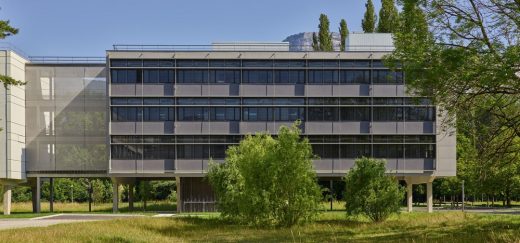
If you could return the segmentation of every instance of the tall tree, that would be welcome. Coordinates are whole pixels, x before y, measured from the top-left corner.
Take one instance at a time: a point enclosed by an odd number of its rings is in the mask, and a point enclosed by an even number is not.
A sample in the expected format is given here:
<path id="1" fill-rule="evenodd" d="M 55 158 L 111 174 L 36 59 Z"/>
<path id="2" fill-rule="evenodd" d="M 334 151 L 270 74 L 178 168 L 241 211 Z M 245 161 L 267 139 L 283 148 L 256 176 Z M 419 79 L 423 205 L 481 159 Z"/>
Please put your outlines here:
<path id="1" fill-rule="evenodd" d="M 18 29 L 11 26 L 9 21 L 7 20 L 0 20 L 0 39 L 4 39 L 10 36 L 15 35 L 17 34 L 19 30 Z M 23 85 L 25 82 L 20 81 L 16 80 L 11 77 L 4 75 L 0 75 L 0 81 L 6 88 L 11 85 Z"/>
<path id="2" fill-rule="evenodd" d="M 345 51 L 346 47 L 346 39 L 349 33 L 349 32 L 346 20 L 344 19 L 342 19 L 340 23 L 339 31 L 341 39 L 340 48 L 341 51 Z"/>
<path id="3" fill-rule="evenodd" d="M 372 0 L 368 0 L 366 4 L 365 5 L 366 9 L 363 20 L 362 21 L 362 28 L 365 33 L 371 33 L 375 32 L 375 26 L 377 21 L 377 17 Z"/>
<path id="4" fill-rule="evenodd" d="M 379 13 L 379 19 L 378 23 L 377 32 L 382 33 L 393 33 L 398 28 L 399 22 L 399 14 L 395 4 L 394 0 L 382 0 L 382 6 Z"/>
<path id="5" fill-rule="evenodd" d="M 319 43 L 318 38 L 315 31 L 314 33 L 313 31 L 312 42 L 312 47 L 314 51 L 320 51 Z"/>
<path id="6" fill-rule="evenodd" d="M 492 137 L 502 136 L 500 144 L 486 143 L 494 149 L 482 150 L 492 152 L 488 158 L 491 162 L 500 153 L 510 150 L 506 145 L 513 145 L 513 140 L 520 135 L 520 2 L 513 0 L 496 1 L 492 0 L 435 0 L 431 1 L 403 0 L 403 11 L 401 15 L 401 24 L 395 34 L 395 50 L 388 58 L 386 63 L 393 67 L 400 65 L 407 76 L 407 85 L 418 95 L 430 96 L 447 113 L 445 125 L 454 125 L 455 115 L 478 109 L 485 111 L 493 121 L 493 129 L 484 130 Z M 504 143 L 503 137 L 509 140 Z M 491 138 L 486 141 L 496 141 Z"/>
<path id="7" fill-rule="evenodd" d="M 329 25 L 330 27 L 330 22 L 326 14 L 321 14 L 319 20 L 319 30 L 318 34 L 319 48 L 320 51 L 333 51 L 332 37 L 330 32 Z"/>

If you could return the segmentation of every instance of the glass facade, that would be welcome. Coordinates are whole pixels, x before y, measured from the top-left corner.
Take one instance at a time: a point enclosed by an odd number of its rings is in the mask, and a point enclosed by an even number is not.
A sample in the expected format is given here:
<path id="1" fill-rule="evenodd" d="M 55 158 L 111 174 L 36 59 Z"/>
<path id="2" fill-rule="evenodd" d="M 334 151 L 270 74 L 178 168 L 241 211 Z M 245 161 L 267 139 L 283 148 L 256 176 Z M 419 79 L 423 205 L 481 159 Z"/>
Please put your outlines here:
<path id="1" fill-rule="evenodd" d="M 407 159 L 419 163 L 435 159 L 436 144 L 434 132 L 422 129 L 432 125 L 436 118 L 435 106 L 426 98 L 392 94 L 375 96 L 370 93 L 353 95 L 311 95 L 308 90 L 328 86 L 355 88 L 364 86 L 374 89 L 389 87 L 395 89 L 404 87 L 404 74 L 386 69 L 379 60 L 328 60 L 216 59 L 126 60 L 113 58 L 110 62 L 111 85 L 135 85 L 135 90 L 144 89 L 151 85 L 172 84 L 173 95 L 144 96 L 140 95 L 112 96 L 110 100 L 111 150 L 112 168 L 117 163 L 124 167 L 132 164 L 123 161 L 142 161 L 144 170 L 148 161 L 156 160 L 175 161 L 176 170 L 182 170 L 183 161 L 193 161 L 193 168 L 197 167 L 195 161 L 224 160 L 226 148 L 238 143 L 245 133 L 268 130 L 275 135 L 277 124 L 288 124 L 301 119 L 304 135 L 311 143 L 318 160 L 352 160 L 364 156 L 397 160 Z M 205 94 L 202 90 L 218 87 L 231 87 L 238 86 L 239 93 L 223 95 L 215 91 Z M 276 87 L 303 87 L 306 91 L 300 94 L 277 94 Z M 199 94 L 188 95 L 178 90 L 201 86 Z M 246 86 L 262 88 L 256 90 L 257 96 L 242 93 Z M 336 132 L 319 132 L 321 127 L 333 126 Z M 128 131 L 118 128 L 131 123 L 132 135 L 127 135 Z M 276 90 L 270 95 L 259 95 L 267 89 Z M 358 129 L 347 136 L 344 130 Z M 410 131 L 407 126 L 415 128 Z"/>

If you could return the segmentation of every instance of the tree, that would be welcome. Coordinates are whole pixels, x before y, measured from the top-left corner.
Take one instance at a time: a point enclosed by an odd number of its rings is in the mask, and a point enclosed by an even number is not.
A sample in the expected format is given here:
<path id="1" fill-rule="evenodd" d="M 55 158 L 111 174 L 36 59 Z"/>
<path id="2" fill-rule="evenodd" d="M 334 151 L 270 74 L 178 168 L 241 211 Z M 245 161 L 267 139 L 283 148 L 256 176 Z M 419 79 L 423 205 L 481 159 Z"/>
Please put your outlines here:
<path id="1" fill-rule="evenodd" d="M 507 190 L 516 183 L 512 175 L 517 172 L 518 152 L 520 132 L 520 2 L 511 0 L 498 1 L 490 0 L 436 0 L 432 1 L 402 0 L 403 8 L 400 19 L 401 24 L 394 36 L 395 50 L 387 59 L 385 63 L 393 68 L 401 67 L 406 74 L 406 82 L 409 89 L 419 96 L 429 96 L 442 109 L 444 129 L 448 126 L 456 126 L 459 136 L 464 136 L 466 152 L 460 151 L 459 164 L 465 169 L 458 172 L 463 172 L 479 185 L 474 188 L 482 193 L 493 194 L 499 193 L 508 194 Z"/>
<path id="2" fill-rule="evenodd" d="M 378 222 L 383 221 L 389 217 L 392 213 L 398 213 L 400 209 L 400 204 L 403 198 L 404 191 L 393 177 L 385 175 L 385 161 L 369 158 L 360 158 L 355 161 L 355 167 L 348 172 L 344 178 L 346 185 L 345 195 L 347 215 L 365 215 L 373 221 Z"/>
<path id="3" fill-rule="evenodd" d="M 366 9 L 363 20 L 362 21 L 362 28 L 365 33 L 371 33 L 375 32 L 375 26 L 377 21 L 377 17 L 372 0 L 368 0 L 366 4 L 365 5 Z"/>
<path id="4" fill-rule="evenodd" d="M 211 164 L 207 177 L 217 196 L 217 204 L 222 216 L 245 224 L 260 225 L 289 226 L 307 221 L 316 216 L 321 194 L 313 167 L 312 160 L 313 156 L 311 147 L 308 140 L 300 138 L 300 131 L 298 122 L 289 128 L 282 126 L 276 139 L 267 134 L 247 135 L 238 146 L 232 146 L 227 150 L 225 163 L 219 165 L 214 163 Z"/>
<path id="5" fill-rule="evenodd" d="M 316 32 L 313 32 L 312 40 L 313 44 L 312 42 L 312 47 L 314 51 L 318 51 L 320 50 L 318 38 L 316 34 Z"/>
<path id="6" fill-rule="evenodd" d="M 398 28 L 399 24 L 399 14 L 397 8 L 396 8 L 394 0 L 382 0 L 382 6 L 379 13 L 379 21 L 378 23 L 377 32 L 382 33 L 393 33 Z"/>
<path id="7" fill-rule="evenodd" d="M 339 31 L 341 38 L 340 49 L 341 51 L 345 51 L 346 49 L 346 39 L 349 33 L 349 32 L 346 20 L 344 19 L 342 19 L 340 23 Z"/>
<path id="8" fill-rule="evenodd" d="M 20 31 L 18 29 L 11 26 L 9 21 L 7 20 L 0 20 L 0 39 L 4 39 L 10 36 L 15 35 Z M 11 77 L 4 75 L 0 75 L 0 82 L 2 82 L 5 88 L 6 88 L 11 85 L 22 85 L 26 83 L 21 81 L 16 80 Z"/>
<path id="9" fill-rule="evenodd" d="M 332 39 L 329 27 L 330 26 L 330 22 L 326 14 L 321 14 L 319 20 L 319 24 L 318 29 L 319 27 L 318 37 L 319 47 L 319 51 L 333 51 L 333 46 Z"/>

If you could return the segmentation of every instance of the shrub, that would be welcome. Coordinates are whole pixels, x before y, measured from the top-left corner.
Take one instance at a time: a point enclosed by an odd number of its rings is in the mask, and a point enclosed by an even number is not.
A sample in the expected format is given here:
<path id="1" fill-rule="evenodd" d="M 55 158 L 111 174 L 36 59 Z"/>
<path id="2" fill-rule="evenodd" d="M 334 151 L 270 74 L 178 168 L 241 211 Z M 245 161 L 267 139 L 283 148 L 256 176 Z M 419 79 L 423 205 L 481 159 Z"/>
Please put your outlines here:
<path id="1" fill-rule="evenodd" d="M 265 134 L 249 135 L 236 146 L 230 147 L 226 152 L 226 162 L 219 165 L 212 162 L 208 175 L 209 181 L 217 196 L 218 209 L 223 217 L 243 223 L 255 225 L 280 226 L 289 226 L 307 221 L 316 216 L 321 195 L 312 162 L 312 149 L 307 139 L 300 139 L 299 123 L 295 123 L 291 128 L 281 127 L 277 139 Z"/>
<path id="2" fill-rule="evenodd" d="M 346 184 L 345 195 L 347 214 L 353 216 L 362 214 L 374 221 L 378 222 L 386 220 L 392 213 L 398 213 L 400 209 L 400 205 L 404 191 L 393 177 L 385 175 L 385 161 L 369 158 L 360 158 L 355 161 L 355 167 L 348 172 L 344 179 Z"/>

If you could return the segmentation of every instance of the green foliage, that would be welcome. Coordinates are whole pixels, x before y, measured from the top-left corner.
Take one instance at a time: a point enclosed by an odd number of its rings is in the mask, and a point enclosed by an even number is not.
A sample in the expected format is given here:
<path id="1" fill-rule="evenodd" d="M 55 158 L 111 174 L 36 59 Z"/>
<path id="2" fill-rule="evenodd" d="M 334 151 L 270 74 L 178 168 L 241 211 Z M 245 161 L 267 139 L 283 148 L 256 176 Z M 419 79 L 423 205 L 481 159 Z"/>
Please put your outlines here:
<path id="1" fill-rule="evenodd" d="M 321 14 L 319 20 L 319 24 L 318 28 L 319 28 L 318 36 L 313 35 L 313 49 L 316 51 L 333 51 L 333 47 L 332 38 L 329 27 L 330 26 L 330 22 L 326 14 Z"/>
<path id="2" fill-rule="evenodd" d="M 162 200 L 169 199 L 171 200 L 170 196 L 173 195 L 173 198 L 175 198 L 175 193 L 176 185 L 175 181 L 152 181 L 151 184 L 152 197 L 157 200 Z"/>
<path id="3" fill-rule="evenodd" d="M 317 38 L 316 32 L 313 32 L 312 40 L 313 44 L 312 42 L 312 47 L 314 51 L 319 51 L 319 47 L 320 49 L 319 45 L 318 36 Z"/>
<path id="4" fill-rule="evenodd" d="M 371 33 L 375 32 L 375 26 L 377 21 L 377 17 L 372 0 L 368 0 L 366 4 L 365 3 L 366 10 L 364 16 L 362 20 L 362 28 L 365 33 Z"/>
<path id="5" fill-rule="evenodd" d="M 11 26 L 8 20 L 0 20 L 0 39 L 4 39 L 9 36 L 17 34 L 19 30 L 18 29 Z M 3 83 L 4 87 L 7 88 L 8 86 L 15 85 L 15 86 L 19 85 L 23 85 L 26 83 L 21 81 L 16 80 L 11 77 L 3 75 L 0 75 L 0 82 Z"/>
<path id="6" fill-rule="evenodd" d="M 394 0 L 382 0 L 382 6 L 379 13 L 379 20 L 377 28 L 377 32 L 382 33 L 394 33 L 397 29 L 399 26 L 399 14 L 397 8 L 396 8 Z"/>
<path id="7" fill-rule="evenodd" d="M 3 20 L 1 20 L 0 23 L 0 39 L 4 39 L 9 36 L 14 35 L 16 35 L 19 31 L 20 30 L 11 26 L 9 21 Z"/>
<path id="8" fill-rule="evenodd" d="M 432 97 L 436 105 L 440 106 L 445 117 L 443 123 L 445 127 L 451 125 L 460 128 L 471 121 L 478 121 L 480 125 L 474 128 L 481 134 L 474 143 L 480 163 L 489 164 L 502 161 L 514 151 L 515 139 L 520 136 L 520 102 L 518 102 L 520 95 L 520 5 L 512 1 L 494 1 L 490 0 L 474 1 L 461 1 L 439 0 L 430 1 L 402 0 L 403 7 L 399 29 L 395 33 L 395 50 L 387 59 L 387 64 L 393 68 L 401 66 L 406 75 L 407 87 L 417 95 Z M 456 121 L 455 117 L 464 117 L 461 123 Z"/>
<path id="9" fill-rule="evenodd" d="M 300 138 L 299 121 L 290 128 L 282 126 L 276 139 L 267 134 L 248 135 L 238 146 L 232 146 L 227 150 L 226 162 L 219 165 L 212 163 L 208 175 L 209 181 L 217 196 L 219 210 L 222 216 L 245 224 L 260 225 L 288 226 L 309 221 L 316 216 L 321 195 L 312 161 L 313 156 L 311 147 L 308 140 Z"/>
<path id="10" fill-rule="evenodd" d="M 385 161 L 369 158 L 360 158 L 355 161 L 355 167 L 348 172 L 344 179 L 346 184 L 345 196 L 347 215 L 365 215 L 374 221 L 378 222 L 383 221 L 389 217 L 393 213 L 398 213 L 400 209 L 400 204 L 403 197 L 404 190 L 400 186 L 395 179 L 390 176 L 385 175 Z"/>
<path id="11" fill-rule="evenodd" d="M 349 33 L 349 32 L 346 20 L 344 19 L 343 18 L 340 22 L 339 32 L 340 34 L 341 39 L 340 48 L 341 51 L 345 51 L 346 47 L 346 40 Z"/>

